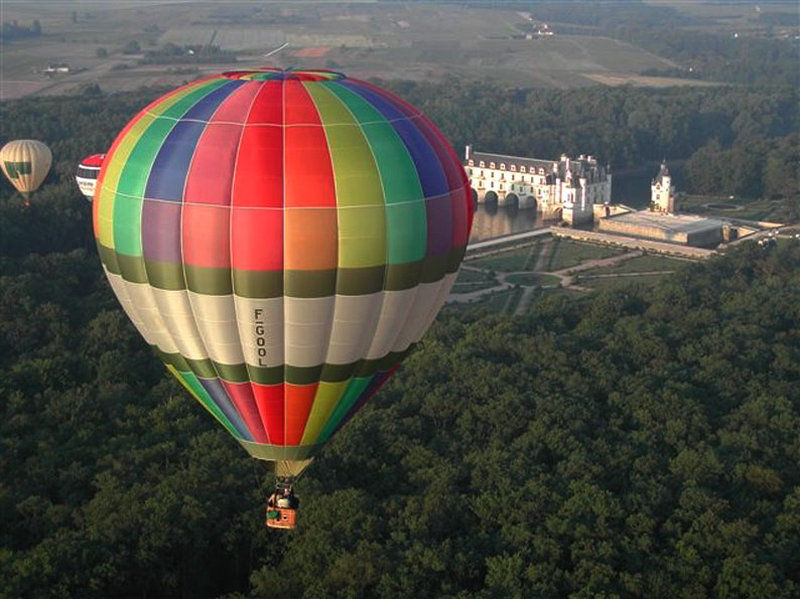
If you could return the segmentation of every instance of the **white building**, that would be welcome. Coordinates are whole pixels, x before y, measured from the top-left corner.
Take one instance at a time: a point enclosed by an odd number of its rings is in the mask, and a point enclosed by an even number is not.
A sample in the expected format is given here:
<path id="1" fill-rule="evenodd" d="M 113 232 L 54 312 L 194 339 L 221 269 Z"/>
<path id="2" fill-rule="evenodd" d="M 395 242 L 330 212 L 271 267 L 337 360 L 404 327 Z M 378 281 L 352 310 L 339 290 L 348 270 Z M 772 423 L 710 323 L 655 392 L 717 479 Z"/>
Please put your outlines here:
<path id="1" fill-rule="evenodd" d="M 602 167 L 594 157 L 581 155 L 575 161 L 564 154 L 556 161 L 511 156 L 473 151 L 472 146 L 467 145 L 465 157 L 465 167 L 472 187 L 474 199 L 479 203 L 495 201 L 502 205 L 516 202 L 522 208 L 535 207 L 547 217 L 560 218 L 571 224 L 591 221 L 593 217 L 593 204 L 610 204 L 611 196 L 611 181 L 610 166 Z"/>
<path id="2" fill-rule="evenodd" d="M 658 175 L 651 183 L 651 198 L 650 207 L 651 211 L 672 214 L 676 213 L 675 206 L 675 188 L 671 182 L 671 177 L 665 161 L 662 161 Z"/>

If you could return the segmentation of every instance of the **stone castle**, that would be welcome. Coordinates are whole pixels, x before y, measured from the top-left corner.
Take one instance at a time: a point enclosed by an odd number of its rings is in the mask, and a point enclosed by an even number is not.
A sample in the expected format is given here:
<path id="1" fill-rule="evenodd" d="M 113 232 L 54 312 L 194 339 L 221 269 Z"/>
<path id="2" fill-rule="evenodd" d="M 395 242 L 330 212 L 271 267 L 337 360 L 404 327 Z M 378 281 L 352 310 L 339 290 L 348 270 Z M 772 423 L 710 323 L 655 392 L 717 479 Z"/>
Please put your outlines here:
<path id="1" fill-rule="evenodd" d="M 675 188 L 672 184 L 669 170 L 664 159 L 661 164 L 660 169 L 658 174 L 651 184 L 651 198 L 650 207 L 651 211 L 669 214 L 676 214 L 675 197 Z"/>
<path id="2" fill-rule="evenodd" d="M 609 204 L 611 199 L 611 175 L 609 165 L 603 166 L 592 156 L 581 155 L 575 160 L 562 153 L 558 161 L 479 152 L 467 145 L 465 155 L 465 167 L 476 203 L 495 202 L 501 205 L 516 203 L 520 208 L 536 207 L 546 218 L 561 219 L 571 225 L 593 221 L 593 204 Z"/>

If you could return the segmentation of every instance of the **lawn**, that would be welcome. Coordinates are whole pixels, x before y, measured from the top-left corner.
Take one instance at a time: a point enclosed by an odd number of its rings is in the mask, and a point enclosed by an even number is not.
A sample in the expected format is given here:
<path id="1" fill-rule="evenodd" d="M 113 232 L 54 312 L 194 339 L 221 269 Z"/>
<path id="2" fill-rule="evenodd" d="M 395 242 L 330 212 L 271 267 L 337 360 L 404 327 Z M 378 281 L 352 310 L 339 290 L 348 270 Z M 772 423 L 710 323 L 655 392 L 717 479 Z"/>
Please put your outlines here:
<path id="1" fill-rule="evenodd" d="M 597 290 L 614 289 L 626 288 L 632 285 L 652 285 L 666 276 L 671 276 L 666 274 L 663 275 L 645 275 L 637 276 L 615 277 L 591 278 L 586 279 L 580 278 L 578 282 L 579 285 Z"/>
<path id="2" fill-rule="evenodd" d="M 725 217 L 738 219 L 760 221 L 758 220 L 768 221 L 778 219 L 783 207 L 781 200 L 765 199 L 734 198 L 727 196 L 712 196 L 690 195 L 683 198 L 680 202 L 680 209 L 688 213 L 711 217 Z"/>
<path id="3" fill-rule="evenodd" d="M 535 260 L 538 255 L 538 245 L 536 246 L 527 246 L 507 251 L 471 261 L 470 264 L 477 267 L 495 271 L 508 272 L 525 270 L 530 265 L 535 264 Z"/>
<path id="4" fill-rule="evenodd" d="M 655 255 L 644 255 L 623 261 L 613 266 L 600 267 L 582 273 L 586 275 L 601 274 L 632 273 L 643 272 L 669 270 L 675 270 L 680 268 L 686 264 L 686 261 Z"/>
<path id="5" fill-rule="evenodd" d="M 628 250 L 620 248 L 614 248 L 586 243 L 577 242 L 556 237 L 547 268 L 548 271 L 556 271 L 575 266 L 586 260 L 607 258 L 613 256 L 623 253 Z"/>
<path id="6" fill-rule="evenodd" d="M 462 268 L 459 272 L 456 282 L 452 289 L 452 293 L 463 293 L 475 291 L 492 287 L 498 284 L 497 280 L 487 272 L 475 271 Z"/>
<path id="7" fill-rule="evenodd" d="M 538 273 L 519 273 L 517 274 L 509 275 L 506 279 L 507 282 L 514 284 L 528 286 L 534 285 L 539 286 L 545 285 L 547 286 L 560 284 L 560 278 L 553 275 L 550 275 Z"/>
<path id="8" fill-rule="evenodd" d="M 522 294 L 522 289 L 508 289 L 494 293 L 487 294 L 477 301 L 469 303 L 460 303 L 454 302 L 447 305 L 447 308 L 461 311 L 482 310 L 486 310 L 495 313 L 499 313 L 512 314 L 517 305 Z"/>

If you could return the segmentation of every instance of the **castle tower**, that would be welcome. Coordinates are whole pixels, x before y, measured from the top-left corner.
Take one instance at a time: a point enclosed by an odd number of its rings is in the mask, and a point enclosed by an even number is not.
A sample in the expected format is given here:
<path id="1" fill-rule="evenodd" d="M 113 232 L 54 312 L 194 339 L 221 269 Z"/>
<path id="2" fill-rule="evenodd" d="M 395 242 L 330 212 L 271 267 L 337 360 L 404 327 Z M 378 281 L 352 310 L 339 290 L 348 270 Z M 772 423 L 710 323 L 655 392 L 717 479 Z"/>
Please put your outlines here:
<path id="1" fill-rule="evenodd" d="M 651 182 L 651 210 L 657 212 L 671 214 L 675 214 L 675 201 L 674 194 L 675 190 L 671 183 L 671 177 L 665 159 L 661 164 L 659 173 L 655 179 Z"/>

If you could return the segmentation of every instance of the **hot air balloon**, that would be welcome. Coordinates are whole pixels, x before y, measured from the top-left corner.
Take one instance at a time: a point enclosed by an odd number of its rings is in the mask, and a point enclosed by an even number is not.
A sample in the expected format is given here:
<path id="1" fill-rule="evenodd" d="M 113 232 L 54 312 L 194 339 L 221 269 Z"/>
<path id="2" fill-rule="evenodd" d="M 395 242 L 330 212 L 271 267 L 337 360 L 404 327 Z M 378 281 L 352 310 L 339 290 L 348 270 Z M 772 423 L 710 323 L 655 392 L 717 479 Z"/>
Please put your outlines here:
<path id="1" fill-rule="evenodd" d="M 0 167 L 11 183 L 24 196 L 26 206 L 29 205 L 29 197 L 42 183 L 49 171 L 52 163 L 52 154 L 49 148 L 41 141 L 24 139 L 11 141 L 0 149 Z"/>
<path id="2" fill-rule="evenodd" d="M 435 126 L 416 108 L 374 85 L 329 71 L 263 69 L 228 72 L 203 78 L 168 93 L 145 108 L 118 134 L 103 163 L 93 206 L 95 238 L 107 277 L 124 310 L 170 371 L 254 458 L 275 462 L 276 491 L 269 500 L 268 526 L 293 528 L 296 504 L 292 482 L 331 438 L 387 380 L 430 325 L 448 295 L 466 247 L 473 214 L 468 181 L 455 153 Z"/>
<path id="3" fill-rule="evenodd" d="M 93 199 L 97 178 L 106 154 L 94 154 L 83 159 L 78 166 L 75 178 L 81 192 L 90 202 Z"/>

